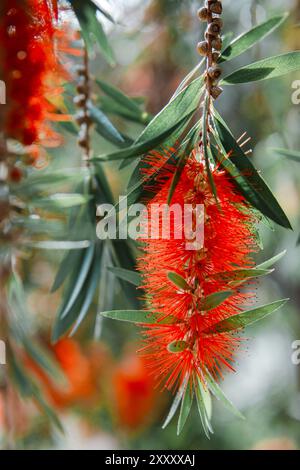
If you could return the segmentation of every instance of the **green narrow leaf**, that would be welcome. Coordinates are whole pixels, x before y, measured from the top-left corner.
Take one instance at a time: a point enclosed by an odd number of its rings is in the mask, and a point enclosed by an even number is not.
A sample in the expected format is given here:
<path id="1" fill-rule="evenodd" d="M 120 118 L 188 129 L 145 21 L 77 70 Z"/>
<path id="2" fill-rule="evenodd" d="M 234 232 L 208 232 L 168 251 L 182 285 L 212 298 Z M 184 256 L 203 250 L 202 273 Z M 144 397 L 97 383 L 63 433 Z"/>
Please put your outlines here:
<path id="1" fill-rule="evenodd" d="M 77 241 L 54 241 L 50 240 L 48 241 L 43 241 L 27 244 L 27 246 L 31 246 L 31 247 L 39 249 L 52 250 L 77 250 L 85 248 L 87 248 L 91 245 L 89 240 Z"/>
<path id="2" fill-rule="evenodd" d="M 69 122 L 61 121 L 57 123 L 58 127 L 64 131 L 65 131 L 72 135 L 73 136 L 78 136 L 78 129 L 77 125 L 73 122 Z"/>
<path id="3" fill-rule="evenodd" d="M 192 79 L 196 74 L 204 63 L 206 59 L 202 59 L 187 75 L 181 82 L 177 88 L 172 98 L 175 98 L 185 87 Z"/>
<path id="4" fill-rule="evenodd" d="M 56 362 L 54 358 L 52 358 L 48 351 L 47 351 L 38 344 L 25 336 L 21 337 L 21 341 L 26 351 L 36 364 L 37 364 L 47 373 L 51 376 L 57 381 L 61 383 L 65 383 L 65 378 L 62 371 L 59 366 Z"/>
<path id="5" fill-rule="evenodd" d="M 165 152 L 169 155 L 168 162 L 174 164 L 178 154 L 183 145 L 181 138 L 185 131 L 191 119 L 191 114 L 189 116 L 182 120 L 180 125 L 176 129 L 158 148 L 154 148 L 150 151 L 156 150 L 160 151 Z M 148 178 L 145 175 L 143 170 L 149 166 L 148 162 L 143 158 L 139 158 L 136 166 L 132 173 L 127 186 L 127 191 L 131 191 L 131 190 L 136 184 L 140 184 Z M 152 176 L 148 177 L 150 179 L 156 178 L 156 176 L 160 171 L 159 167 Z M 126 160 L 124 160 L 120 166 L 120 169 L 125 166 Z M 162 163 L 162 168 L 166 167 L 168 163 Z"/>
<path id="6" fill-rule="evenodd" d="M 169 128 L 160 134 L 149 140 L 138 144 L 135 143 L 134 145 L 128 148 L 124 149 L 108 154 L 98 156 L 91 159 L 92 162 L 98 162 L 122 160 L 124 159 L 135 158 L 148 152 L 152 150 L 164 142 L 164 140 L 180 127 L 182 123 L 186 121 L 186 116 L 182 119 L 178 121 L 173 127 Z"/>
<path id="7" fill-rule="evenodd" d="M 116 310 L 112 311 L 100 312 L 99 315 L 103 316 L 110 319 L 128 322 L 131 322 L 139 324 L 159 324 L 157 325 L 171 324 L 179 321 L 174 317 L 168 317 L 160 321 L 161 315 L 152 312 L 141 310 Z"/>
<path id="8" fill-rule="evenodd" d="M 188 158 L 188 154 L 183 151 L 178 162 L 170 187 L 167 202 L 169 206 L 171 202 L 178 183 L 180 180 L 181 175 L 185 167 L 186 162 Z"/>
<path id="9" fill-rule="evenodd" d="M 287 250 L 285 250 L 280 253 L 260 264 L 255 267 L 258 269 L 262 269 L 262 270 L 266 269 L 267 270 L 281 259 L 286 254 Z"/>
<path id="10" fill-rule="evenodd" d="M 96 256 L 93 264 L 92 271 L 88 280 L 88 284 L 85 291 L 85 298 L 80 310 L 77 318 L 73 327 L 70 333 L 70 337 L 74 335 L 85 318 L 91 305 L 100 280 L 101 272 L 101 264 L 98 256 Z"/>
<path id="11" fill-rule="evenodd" d="M 184 278 L 175 272 L 168 272 L 167 276 L 170 281 L 177 287 L 185 291 L 189 291 L 190 289 L 190 287 Z"/>
<path id="12" fill-rule="evenodd" d="M 61 193 L 57 193 L 46 198 L 41 198 L 35 199 L 34 197 L 31 201 L 31 205 L 39 207 L 45 209 L 64 209 L 85 204 L 89 201 L 90 197 L 80 194 Z"/>
<path id="13" fill-rule="evenodd" d="M 70 310 L 73 306 L 81 291 L 89 273 L 91 266 L 93 262 L 95 251 L 95 246 L 93 243 L 86 251 L 84 255 L 80 269 L 78 273 L 77 272 L 77 277 L 76 281 L 73 286 L 71 294 L 64 308 L 60 311 L 58 315 L 62 319 L 68 314 Z"/>
<path id="14" fill-rule="evenodd" d="M 84 2 L 81 0 L 70 0 L 72 6 L 80 24 L 82 32 L 82 35 L 85 41 L 89 51 L 93 52 L 93 42 L 92 35 L 96 38 L 103 54 L 105 58 L 110 65 L 114 65 L 115 63 L 114 54 L 101 24 L 98 20 L 96 15 L 97 11 L 101 11 L 96 6 L 91 0 L 85 0 Z"/>
<path id="15" fill-rule="evenodd" d="M 63 292 L 62 301 L 57 314 L 53 328 L 52 335 L 52 341 L 55 342 L 68 331 L 72 324 L 76 319 L 84 301 L 87 283 L 89 278 L 87 278 L 83 287 L 77 296 L 76 300 L 74 304 L 70 310 L 67 317 L 63 319 L 61 318 L 61 314 L 65 309 L 72 295 L 76 284 L 78 280 L 78 274 L 86 257 L 87 249 L 78 251 L 78 256 L 74 258 L 72 268 L 68 282 Z"/>
<path id="16" fill-rule="evenodd" d="M 209 421 L 210 422 L 212 418 L 212 400 L 210 392 L 208 388 L 204 387 L 198 376 L 198 382 L 200 385 L 200 390 L 204 404 L 206 412 L 207 417 Z M 213 432 L 211 428 L 210 430 L 212 432 Z"/>
<path id="17" fill-rule="evenodd" d="M 208 120 L 208 115 L 209 109 L 208 111 L 209 96 L 206 96 L 205 98 L 203 110 L 202 124 L 202 128 L 203 138 L 202 137 L 203 145 L 203 150 L 205 161 L 206 170 L 211 188 L 212 192 L 217 203 L 218 205 L 218 198 L 217 191 L 214 180 L 211 170 L 210 165 L 210 156 L 208 144 L 207 125 L 208 123 L 207 118 Z"/>
<path id="18" fill-rule="evenodd" d="M 89 110 L 91 118 L 96 125 L 96 132 L 102 136 L 105 139 L 110 142 L 119 147 L 123 147 L 127 145 L 126 141 L 120 133 L 104 113 L 98 108 L 96 106 L 90 105 Z"/>
<path id="19" fill-rule="evenodd" d="M 51 289 L 52 293 L 58 290 L 62 285 L 66 279 L 69 273 L 73 270 L 75 265 L 78 265 L 79 259 L 80 256 L 81 258 L 82 252 L 79 250 L 71 250 L 65 255 L 60 264 L 59 269 L 57 273 Z"/>
<path id="20" fill-rule="evenodd" d="M 66 227 L 64 221 L 54 220 L 47 220 L 43 219 L 39 216 L 35 215 L 32 215 L 28 217 L 18 217 L 14 218 L 11 222 L 15 227 L 22 227 L 32 235 L 47 235 L 55 239 L 58 238 L 66 238 Z"/>
<path id="21" fill-rule="evenodd" d="M 297 51 L 267 58 L 243 67 L 235 71 L 226 77 L 221 81 L 221 85 L 226 85 L 246 83 L 275 78 L 300 70 L 300 51 Z"/>
<path id="22" fill-rule="evenodd" d="M 128 240 L 113 240 L 111 245 L 112 251 L 112 258 L 115 262 L 116 266 L 133 271 L 135 270 L 135 258 L 132 252 L 132 247 Z M 128 283 L 123 286 L 126 291 L 126 300 L 128 303 L 128 307 L 134 309 L 139 309 L 141 304 L 139 300 L 139 295 L 136 287 Z M 120 282 L 124 284 L 124 281 L 120 281 Z"/>
<path id="23" fill-rule="evenodd" d="M 222 36 L 222 47 L 221 54 L 225 51 L 230 44 L 232 40 L 233 36 L 233 32 L 228 32 L 223 35 Z"/>
<path id="24" fill-rule="evenodd" d="M 160 134 L 164 131 L 176 125 L 179 121 L 192 115 L 198 109 L 201 93 L 201 88 L 203 84 L 203 77 L 199 77 L 193 81 L 179 93 L 176 97 L 172 98 L 169 102 L 153 119 L 135 142 L 135 144 L 144 143 Z"/>
<path id="25" fill-rule="evenodd" d="M 113 273 L 113 274 L 119 278 L 128 282 L 136 286 L 140 286 L 141 284 L 141 276 L 139 273 L 122 268 L 116 267 L 108 267 L 108 270 Z"/>
<path id="26" fill-rule="evenodd" d="M 116 24 L 117 24 L 116 22 L 110 13 L 108 13 L 106 9 L 99 5 L 99 1 L 97 4 L 97 0 L 92 0 L 94 4 L 96 4 L 97 7 L 103 16 L 111 22 L 111 23 Z"/>
<path id="27" fill-rule="evenodd" d="M 219 401 L 223 403 L 226 408 L 236 416 L 241 419 L 244 419 L 244 417 L 240 412 L 226 396 L 218 384 L 213 378 L 210 373 L 206 369 L 206 376 L 205 376 L 208 386 L 214 395 Z"/>
<path id="28" fill-rule="evenodd" d="M 284 156 L 290 159 L 291 160 L 298 162 L 300 162 L 300 151 L 292 150 L 288 149 L 274 148 L 270 150 L 272 150 L 278 153 L 279 154 Z"/>
<path id="29" fill-rule="evenodd" d="M 207 438 L 210 439 L 210 433 L 213 433 L 213 429 L 212 429 L 210 421 L 211 415 L 211 397 L 209 391 L 205 390 L 200 380 L 197 377 L 197 383 L 195 383 L 195 392 L 198 409 L 199 414 L 204 431 Z"/>
<path id="30" fill-rule="evenodd" d="M 54 344 L 67 334 L 78 317 L 79 313 L 80 312 L 85 299 L 85 291 L 80 293 L 80 294 L 71 310 L 69 312 L 67 316 L 62 319 L 58 315 L 56 318 L 52 330 L 51 340 Z"/>
<path id="31" fill-rule="evenodd" d="M 207 329 L 203 330 L 203 334 L 209 334 L 220 333 L 238 330 L 239 329 L 244 328 L 262 319 L 281 308 L 289 299 L 284 299 L 250 310 L 244 312 L 240 314 L 235 315 L 227 319 L 217 323 Z"/>
<path id="32" fill-rule="evenodd" d="M 173 163 L 173 154 L 168 160 L 165 165 L 162 165 L 162 167 L 155 171 L 154 171 L 152 175 L 148 178 L 143 179 L 141 178 L 133 184 L 130 187 L 127 191 L 127 194 L 120 199 L 118 203 L 116 203 L 113 209 L 112 213 L 118 212 L 121 203 L 124 203 L 127 198 L 127 205 L 133 204 L 139 200 L 146 200 L 145 194 L 147 194 L 147 199 L 151 200 L 151 198 L 155 196 L 154 192 L 148 193 L 150 192 L 145 190 L 145 186 L 149 186 L 154 183 L 159 175 L 164 169 L 168 163 L 171 164 Z"/>
<path id="33" fill-rule="evenodd" d="M 264 276 L 269 274 L 273 272 L 273 271 L 274 270 L 253 268 L 254 269 L 240 269 L 236 270 L 217 273 L 213 276 L 213 278 L 221 280 L 225 282 L 236 283 L 258 277 Z"/>
<path id="34" fill-rule="evenodd" d="M 160 175 L 171 165 L 175 165 L 177 153 L 182 149 L 180 144 L 179 147 L 174 149 L 165 163 L 162 164 L 161 167 L 154 171 L 149 177 L 143 178 L 141 172 L 142 167 L 144 166 L 143 161 L 140 161 L 135 170 L 132 176 L 127 190 L 127 194 L 121 198 L 121 200 L 117 203 L 115 205 L 112 211 L 112 215 L 119 211 L 120 204 L 125 202 L 125 199 L 127 199 L 127 205 L 134 204 L 137 200 L 150 201 L 155 195 L 155 191 L 151 189 L 150 191 L 146 188 L 150 186 L 152 189 Z"/>
<path id="35" fill-rule="evenodd" d="M 64 433 L 62 426 L 57 416 L 50 406 L 46 402 L 42 396 L 42 392 L 38 387 L 31 379 L 23 370 L 20 366 L 13 354 L 11 352 L 10 357 L 10 366 L 12 373 L 12 377 L 18 388 L 18 389 L 23 397 L 29 399 L 35 399 L 45 414 L 55 427 L 62 433 Z"/>
<path id="36" fill-rule="evenodd" d="M 87 175 L 86 169 L 63 169 L 55 171 L 49 171 L 37 172 L 37 170 L 32 173 L 25 179 L 18 184 L 12 185 L 13 191 L 18 193 L 23 194 L 28 191 L 34 192 L 38 192 L 38 190 L 45 190 L 50 188 L 53 189 L 58 186 L 72 183 L 75 184 L 82 182 Z"/>
<path id="37" fill-rule="evenodd" d="M 286 228 L 292 228 L 286 215 L 264 180 L 259 174 L 250 160 L 237 143 L 229 129 L 225 123 L 214 109 L 214 122 L 217 132 L 215 135 L 224 152 L 229 157 L 225 158 L 217 152 L 213 155 L 230 174 L 233 178 L 233 180 L 239 187 L 242 193 L 251 204 L 266 216 L 278 224 Z"/>
<path id="38" fill-rule="evenodd" d="M 179 157 L 178 161 L 176 165 L 176 169 L 171 183 L 167 201 L 167 204 L 170 205 L 173 196 L 175 191 L 181 175 L 185 167 L 186 162 L 191 152 L 196 145 L 196 140 L 199 136 L 200 123 L 196 123 L 189 132 L 186 137 L 183 143 L 178 150 Z"/>
<path id="39" fill-rule="evenodd" d="M 198 307 L 201 311 L 206 311 L 211 310 L 219 306 L 231 296 L 235 293 L 232 291 L 220 291 L 207 296 L 206 297 L 203 301 Z"/>
<path id="40" fill-rule="evenodd" d="M 178 408 L 182 399 L 187 383 L 187 380 L 185 380 L 178 391 L 173 402 L 168 414 L 162 426 L 162 429 L 164 429 L 168 426 L 175 415 Z"/>
<path id="41" fill-rule="evenodd" d="M 106 94 L 118 103 L 118 104 L 127 109 L 133 113 L 141 118 L 143 113 L 140 108 L 136 103 L 135 101 L 130 98 L 120 90 L 119 89 L 104 81 L 97 78 L 96 82 L 104 93 Z"/>
<path id="42" fill-rule="evenodd" d="M 112 114 L 120 117 L 127 120 L 127 121 L 131 121 L 145 126 L 151 121 L 152 117 L 148 112 L 143 109 L 140 109 L 138 114 L 127 108 L 119 103 L 109 96 L 105 95 L 101 95 L 103 96 L 98 97 L 98 102 L 100 107 L 102 111 L 108 114 Z M 134 140 L 130 139 L 132 145 L 134 142 Z M 134 104 L 136 102 L 133 100 Z M 129 139 L 127 136 L 127 141 Z"/>
<path id="43" fill-rule="evenodd" d="M 288 16 L 286 12 L 285 14 L 275 16 L 260 24 L 256 26 L 250 30 L 236 38 L 224 49 L 220 58 L 218 62 L 221 63 L 232 59 L 238 56 L 246 51 L 253 46 L 258 42 L 270 34 L 284 22 Z"/>
<path id="44" fill-rule="evenodd" d="M 187 420 L 190 413 L 193 401 L 193 391 L 189 385 L 188 383 L 182 400 L 181 403 L 180 413 L 177 426 L 177 435 L 180 435 Z"/>

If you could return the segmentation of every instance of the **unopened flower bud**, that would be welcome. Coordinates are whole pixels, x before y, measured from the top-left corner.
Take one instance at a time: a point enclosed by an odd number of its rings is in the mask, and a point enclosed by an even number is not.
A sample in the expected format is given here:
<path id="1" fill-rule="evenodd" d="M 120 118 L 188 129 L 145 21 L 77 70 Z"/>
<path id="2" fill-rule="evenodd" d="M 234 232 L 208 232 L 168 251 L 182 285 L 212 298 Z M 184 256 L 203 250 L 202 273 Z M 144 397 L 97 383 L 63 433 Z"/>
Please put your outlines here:
<path id="1" fill-rule="evenodd" d="M 200 8 L 197 13 L 200 20 L 202 21 L 206 21 L 208 18 L 208 9 L 204 7 L 202 8 Z"/>
<path id="2" fill-rule="evenodd" d="M 208 43 L 205 41 L 201 41 L 203 42 L 199 42 L 197 46 L 197 50 L 200 55 L 205 56 L 208 54 Z"/>

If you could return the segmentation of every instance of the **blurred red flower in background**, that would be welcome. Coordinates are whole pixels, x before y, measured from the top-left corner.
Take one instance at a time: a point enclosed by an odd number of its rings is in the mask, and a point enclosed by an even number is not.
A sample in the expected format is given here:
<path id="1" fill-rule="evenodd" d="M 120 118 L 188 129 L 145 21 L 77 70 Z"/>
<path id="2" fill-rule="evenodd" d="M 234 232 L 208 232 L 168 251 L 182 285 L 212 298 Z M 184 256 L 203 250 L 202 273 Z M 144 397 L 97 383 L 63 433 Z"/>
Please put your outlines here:
<path id="1" fill-rule="evenodd" d="M 141 357 L 137 356 L 133 350 L 124 355 L 119 364 L 115 367 L 112 380 L 115 399 L 115 412 L 118 423 L 123 427 L 133 431 L 151 422 L 158 400 L 158 394 L 154 387 L 155 387 L 154 379 L 150 376 L 146 366 L 146 361 Z"/>
<path id="2" fill-rule="evenodd" d="M 0 36 L 1 78 L 6 82 L 7 105 L 1 109 L 2 117 L 2 125 L 6 138 L 14 139 L 26 146 L 41 144 L 46 147 L 56 145 L 62 141 L 57 133 L 50 127 L 49 120 L 63 120 L 70 119 L 65 115 L 55 115 L 55 107 L 53 103 L 62 94 L 62 78 L 66 76 L 65 72 L 59 62 L 58 57 L 61 41 L 65 48 L 66 35 L 58 25 L 57 21 L 58 13 L 56 1 L 38 0 L 3 0 L 1 7 Z M 38 157 L 37 149 L 33 146 L 31 155 L 34 160 Z"/>
<path id="3" fill-rule="evenodd" d="M 66 384 L 60 384 L 53 380 L 38 366 L 27 358 L 28 365 L 41 381 L 43 383 L 45 391 L 51 403 L 59 408 L 65 408 L 80 403 L 89 403 L 94 399 L 98 399 L 99 396 L 96 379 L 91 362 L 86 354 L 84 354 L 78 343 L 72 339 L 63 339 L 51 347 L 55 357 L 66 378 Z"/>
<path id="4" fill-rule="evenodd" d="M 30 359 L 26 359 L 27 365 L 43 385 L 46 396 L 51 404 L 60 410 L 64 410 L 76 405 L 84 406 L 84 408 L 108 404 L 118 426 L 129 429 L 131 431 L 135 430 L 150 423 L 154 415 L 154 410 L 158 408 L 159 394 L 154 388 L 154 381 L 146 367 L 146 361 L 141 357 L 137 356 L 134 351 L 126 352 L 118 362 L 114 362 L 109 352 L 103 344 L 93 344 L 83 349 L 75 340 L 69 338 L 61 340 L 51 348 L 57 362 L 66 378 L 66 384 L 55 381 Z"/>

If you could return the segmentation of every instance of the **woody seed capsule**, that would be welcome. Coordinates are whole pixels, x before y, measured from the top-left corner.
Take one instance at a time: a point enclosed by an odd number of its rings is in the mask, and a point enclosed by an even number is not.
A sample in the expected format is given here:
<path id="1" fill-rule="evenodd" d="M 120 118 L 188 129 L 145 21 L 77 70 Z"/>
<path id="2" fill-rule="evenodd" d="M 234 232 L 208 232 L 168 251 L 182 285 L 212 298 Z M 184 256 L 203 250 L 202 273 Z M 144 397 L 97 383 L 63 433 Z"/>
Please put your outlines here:
<path id="1" fill-rule="evenodd" d="M 85 84 L 81 83 L 78 83 L 76 87 L 77 93 L 80 94 L 85 94 L 86 90 L 86 88 Z"/>
<path id="2" fill-rule="evenodd" d="M 222 14 L 223 9 L 222 4 L 220 1 L 217 1 L 210 4 L 209 5 L 209 11 L 212 13 L 218 14 Z"/>
<path id="3" fill-rule="evenodd" d="M 212 40 L 212 47 L 218 51 L 220 51 L 222 48 L 222 41 L 220 37 L 218 37 Z"/>
<path id="4" fill-rule="evenodd" d="M 80 137 L 78 140 L 78 145 L 83 148 L 87 148 L 88 144 L 88 139 L 85 137 Z"/>
<path id="5" fill-rule="evenodd" d="M 208 54 L 208 43 L 205 41 L 201 41 L 203 42 L 199 42 L 197 46 L 197 50 L 200 55 L 205 56 Z"/>
<path id="6" fill-rule="evenodd" d="M 197 13 L 200 20 L 202 21 L 206 21 L 208 18 L 208 9 L 204 7 L 202 8 L 200 8 Z"/>
<path id="7" fill-rule="evenodd" d="M 217 63 L 220 57 L 220 53 L 218 52 L 213 52 L 212 57 L 212 61 L 215 65 Z"/>
<path id="8" fill-rule="evenodd" d="M 217 24 L 213 23 L 209 24 L 209 25 L 207 29 L 207 33 L 213 36 L 217 36 L 220 32 L 220 28 L 221 29 Z"/>
<path id="9" fill-rule="evenodd" d="M 220 19 L 222 18 L 214 17 L 212 21 L 214 24 L 218 25 L 220 29 L 223 27 L 223 21 Z"/>
<path id="10" fill-rule="evenodd" d="M 220 77 L 222 73 L 222 71 L 220 67 L 216 66 L 215 67 L 211 67 L 208 69 L 208 73 L 210 77 L 214 80 L 218 80 Z"/>
<path id="11" fill-rule="evenodd" d="M 83 65 L 79 65 L 76 67 L 76 71 L 77 75 L 82 76 L 86 76 L 86 69 Z"/>
<path id="12" fill-rule="evenodd" d="M 78 111 L 80 112 L 76 113 L 74 118 L 77 124 L 80 125 L 85 124 L 83 123 L 89 124 L 93 121 L 91 121 L 90 113 L 86 113 L 85 111 Z"/>
<path id="13" fill-rule="evenodd" d="M 78 142 L 79 146 L 84 147 L 82 148 L 87 148 L 89 142 L 88 137 L 88 128 L 89 130 L 87 123 L 85 123 L 81 125 L 81 126 L 78 137 Z"/>
<path id="14" fill-rule="evenodd" d="M 76 106 L 80 108 L 85 106 L 86 100 L 86 96 L 83 94 L 81 94 L 74 97 L 73 101 Z"/>
<path id="15" fill-rule="evenodd" d="M 221 94 L 223 91 L 223 89 L 219 87 L 215 86 L 211 88 L 210 92 L 213 99 L 217 99 Z"/>

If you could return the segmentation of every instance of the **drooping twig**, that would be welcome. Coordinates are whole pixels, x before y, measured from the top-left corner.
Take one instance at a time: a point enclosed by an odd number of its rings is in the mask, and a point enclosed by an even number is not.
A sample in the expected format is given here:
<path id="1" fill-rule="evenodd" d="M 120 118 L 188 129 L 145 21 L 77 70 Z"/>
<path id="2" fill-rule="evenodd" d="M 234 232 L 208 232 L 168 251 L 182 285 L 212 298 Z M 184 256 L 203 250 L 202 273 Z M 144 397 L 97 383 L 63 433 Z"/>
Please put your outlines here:
<path id="1" fill-rule="evenodd" d="M 218 59 L 219 59 L 222 46 L 221 32 L 223 23 L 220 17 L 223 11 L 222 2 L 213 0 L 207 0 L 205 6 L 198 10 L 198 16 L 200 21 L 208 23 L 205 33 L 205 40 L 198 43 L 197 47 L 199 54 L 206 58 L 206 63 L 205 80 L 206 88 L 203 107 L 203 121 L 206 132 L 205 132 L 207 141 L 203 143 L 205 147 L 208 144 L 210 136 L 210 125 L 211 103 L 212 99 L 217 99 L 223 91 L 218 85 L 218 81 L 221 75 L 222 71 L 218 64 Z M 206 163 L 208 166 L 208 161 L 206 157 Z"/>
<path id="2" fill-rule="evenodd" d="M 84 60 L 83 65 L 77 67 L 78 80 L 77 85 L 77 90 L 78 94 L 74 99 L 74 104 L 79 108 L 78 112 L 75 117 L 76 121 L 80 127 L 78 138 L 78 145 L 82 148 L 83 152 L 83 161 L 88 168 L 90 165 L 91 148 L 90 141 L 90 133 L 91 121 L 89 109 L 90 97 L 90 85 L 89 66 L 89 62 L 88 53 L 86 47 L 84 47 Z"/>

